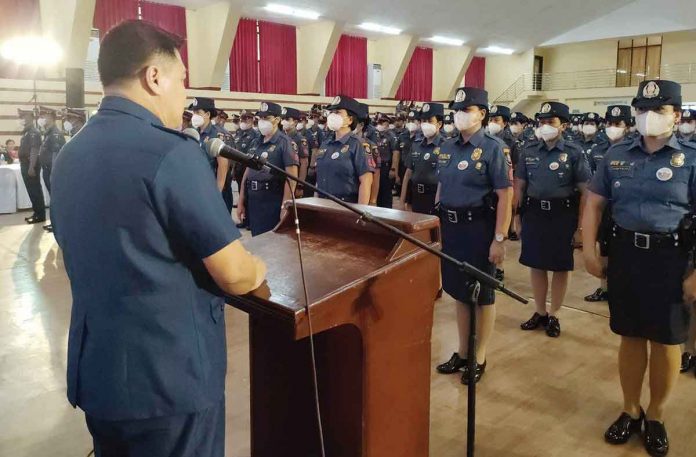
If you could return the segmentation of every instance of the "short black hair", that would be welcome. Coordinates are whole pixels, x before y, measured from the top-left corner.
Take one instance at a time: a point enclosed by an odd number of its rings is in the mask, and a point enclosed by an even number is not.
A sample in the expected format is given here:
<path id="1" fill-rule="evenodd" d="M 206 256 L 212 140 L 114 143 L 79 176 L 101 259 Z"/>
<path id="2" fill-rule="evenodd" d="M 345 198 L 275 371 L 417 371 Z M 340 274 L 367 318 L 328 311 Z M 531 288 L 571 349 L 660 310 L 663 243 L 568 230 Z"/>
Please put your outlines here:
<path id="1" fill-rule="evenodd" d="M 14 144 L 14 140 L 12 139 L 7 139 L 5 143 L 6 147 L 10 142 L 13 142 Z"/>
<path id="2" fill-rule="evenodd" d="M 105 36 L 100 46 L 98 61 L 98 69 L 103 86 L 108 86 L 125 79 L 134 78 L 137 74 L 154 55 L 160 54 L 172 57 L 176 57 L 176 52 L 181 46 L 184 40 L 180 37 L 164 30 L 151 23 L 140 20 L 129 20 L 121 23 L 110 30 Z"/>

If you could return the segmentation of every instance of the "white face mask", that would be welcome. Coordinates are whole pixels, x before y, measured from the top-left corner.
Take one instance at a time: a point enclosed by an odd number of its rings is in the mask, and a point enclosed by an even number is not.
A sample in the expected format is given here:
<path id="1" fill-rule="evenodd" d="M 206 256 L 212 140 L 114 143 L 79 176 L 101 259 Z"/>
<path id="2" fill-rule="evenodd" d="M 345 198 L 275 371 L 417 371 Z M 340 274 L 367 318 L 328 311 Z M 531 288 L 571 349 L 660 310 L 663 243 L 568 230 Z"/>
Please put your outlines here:
<path id="1" fill-rule="evenodd" d="M 38 126 L 42 129 L 45 128 L 47 122 L 46 118 L 40 117 L 37 122 Z"/>
<path id="2" fill-rule="evenodd" d="M 192 118 L 191 119 L 191 123 L 194 128 L 198 128 L 201 127 L 204 123 L 204 119 L 201 115 L 197 114 L 193 114 Z"/>
<path id="3" fill-rule="evenodd" d="M 395 125 L 393 124 L 389 124 L 389 128 L 390 130 L 394 130 L 395 129 Z"/>
<path id="4" fill-rule="evenodd" d="M 580 131 L 580 127 L 577 125 L 573 125 L 572 127 L 572 131 L 577 133 L 578 132 Z"/>
<path id="5" fill-rule="evenodd" d="M 542 137 L 541 136 L 540 129 L 541 128 L 537 127 L 533 129 L 535 130 L 534 131 L 535 136 L 539 141 Z"/>
<path id="6" fill-rule="evenodd" d="M 329 129 L 335 132 L 339 130 L 343 127 L 344 123 L 343 117 L 337 113 L 331 113 L 327 118 L 327 125 Z"/>
<path id="7" fill-rule="evenodd" d="M 679 126 L 679 132 L 685 135 L 689 135 L 693 133 L 696 129 L 696 125 L 692 123 L 688 122 L 690 123 L 681 123 Z"/>
<path id="8" fill-rule="evenodd" d="M 606 134 L 608 138 L 612 141 L 617 141 L 621 139 L 625 136 L 625 129 L 620 127 L 610 126 L 606 128 Z"/>
<path id="9" fill-rule="evenodd" d="M 212 125 L 216 125 L 217 123 L 216 119 L 212 119 L 211 122 Z"/>
<path id="10" fill-rule="evenodd" d="M 598 128 L 594 125 L 588 124 L 585 125 L 583 125 L 582 130 L 583 134 L 587 136 L 591 136 L 596 134 Z"/>
<path id="11" fill-rule="evenodd" d="M 454 130 L 454 125 L 452 124 L 447 124 L 443 126 L 445 132 L 448 133 L 448 134 L 453 132 Z"/>
<path id="12" fill-rule="evenodd" d="M 457 111 L 454 116 L 454 123 L 457 130 L 462 131 L 468 130 L 478 123 L 478 120 L 474 117 L 475 115 L 471 113 L 463 111 Z"/>
<path id="13" fill-rule="evenodd" d="M 241 122 L 239 126 L 240 129 L 244 131 L 249 129 L 252 128 L 253 125 L 250 123 L 245 122 Z"/>
<path id="14" fill-rule="evenodd" d="M 281 123 L 282 128 L 286 131 L 291 130 L 294 126 L 291 121 L 287 120 L 282 120 Z"/>
<path id="15" fill-rule="evenodd" d="M 384 132 L 388 129 L 387 128 L 386 126 L 382 124 L 378 124 L 376 128 L 378 132 Z"/>
<path id="16" fill-rule="evenodd" d="M 437 131 L 437 127 L 434 125 L 428 122 L 422 122 L 420 127 L 423 133 L 426 138 L 431 138 L 436 135 Z"/>
<path id="17" fill-rule="evenodd" d="M 318 124 L 318 128 L 323 131 L 324 129 L 325 131 L 326 126 L 325 124 Z"/>
<path id="18" fill-rule="evenodd" d="M 660 114 L 653 111 L 648 111 L 636 116 L 636 127 L 642 136 L 657 137 L 668 133 L 672 131 L 674 123 L 674 117 L 670 114 Z"/>
<path id="19" fill-rule="evenodd" d="M 523 130 L 521 125 L 517 124 L 514 124 L 510 126 L 510 129 L 511 133 L 515 135 L 519 135 L 522 131 Z"/>
<path id="20" fill-rule="evenodd" d="M 489 123 L 488 126 L 488 132 L 492 135 L 496 135 L 501 132 L 503 128 L 500 124 L 494 123 Z"/>
<path id="21" fill-rule="evenodd" d="M 259 131 L 263 136 L 267 136 L 272 133 L 273 129 L 273 124 L 272 122 L 265 119 L 259 119 L 258 123 L 258 127 Z"/>
<path id="22" fill-rule="evenodd" d="M 547 142 L 552 141 L 558 137 L 559 133 L 559 129 L 547 124 L 545 124 L 540 127 L 539 132 L 543 140 Z"/>
<path id="23" fill-rule="evenodd" d="M 412 133 L 416 132 L 418 128 L 418 125 L 414 122 L 408 122 L 406 126 L 409 132 Z"/>
<path id="24" fill-rule="evenodd" d="M 73 126 L 71 122 L 69 121 L 64 121 L 63 124 L 63 129 L 68 133 L 72 132 L 73 128 Z"/>
<path id="25" fill-rule="evenodd" d="M 309 128 L 313 127 L 315 125 L 315 121 L 311 119 L 310 118 L 307 122 L 306 127 Z"/>
<path id="26" fill-rule="evenodd" d="M 300 131 L 304 129 L 305 128 L 305 124 L 303 123 L 298 123 L 296 127 L 297 130 Z"/>

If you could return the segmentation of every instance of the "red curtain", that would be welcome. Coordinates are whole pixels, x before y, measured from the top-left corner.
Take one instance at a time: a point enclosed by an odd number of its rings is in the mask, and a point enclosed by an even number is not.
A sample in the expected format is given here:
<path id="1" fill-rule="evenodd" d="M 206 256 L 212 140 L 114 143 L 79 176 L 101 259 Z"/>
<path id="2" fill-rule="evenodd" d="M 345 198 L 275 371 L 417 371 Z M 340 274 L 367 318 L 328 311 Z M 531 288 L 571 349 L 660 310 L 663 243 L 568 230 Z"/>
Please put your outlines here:
<path id="1" fill-rule="evenodd" d="M 167 31 L 185 39 L 187 37 L 186 18 L 185 8 L 146 1 L 141 1 L 141 15 L 143 20 L 148 21 L 158 26 Z M 180 49 L 181 58 L 188 70 L 188 58 L 187 45 L 185 42 Z M 185 84 L 188 88 L 188 77 Z"/>
<path id="2" fill-rule="evenodd" d="M 40 33 L 41 29 L 39 0 L 2 0 L 2 14 L 0 14 L 0 44 L 8 39 L 18 36 L 32 35 Z M 30 78 L 34 77 L 34 73 L 32 69 L 26 68 L 21 68 L 13 62 L 8 62 L 0 56 L 0 78 Z"/>
<path id="3" fill-rule="evenodd" d="M 100 31 L 100 39 L 102 39 L 111 28 L 126 20 L 138 18 L 138 0 L 96 0 L 93 22 L 93 26 Z"/>
<path id="4" fill-rule="evenodd" d="M 466 72 L 464 82 L 465 86 L 469 87 L 473 87 L 483 89 L 485 84 L 485 66 L 486 62 L 484 57 L 474 57 L 471 62 Z"/>
<path id="5" fill-rule="evenodd" d="M 325 87 L 326 96 L 345 95 L 355 98 L 367 98 L 367 39 L 363 37 L 355 37 L 346 35 L 342 35 L 335 53 L 333 59 L 331 66 L 327 75 Z"/>
<path id="6" fill-rule="evenodd" d="M 259 21 L 259 41 L 260 61 L 259 70 L 260 92 L 278 94 L 297 94 L 296 28 L 293 26 L 263 21 Z"/>
<path id="7" fill-rule="evenodd" d="M 423 101 L 431 101 L 432 95 L 433 59 L 433 48 L 416 47 L 411 59 L 395 98 L 400 100 Z"/>
<path id="8" fill-rule="evenodd" d="M 257 20 L 242 18 L 239 22 L 231 53 L 229 62 L 230 66 L 230 90 L 237 92 L 246 92 L 259 93 L 259 71 L 258 54 L 257 31 Z"/>

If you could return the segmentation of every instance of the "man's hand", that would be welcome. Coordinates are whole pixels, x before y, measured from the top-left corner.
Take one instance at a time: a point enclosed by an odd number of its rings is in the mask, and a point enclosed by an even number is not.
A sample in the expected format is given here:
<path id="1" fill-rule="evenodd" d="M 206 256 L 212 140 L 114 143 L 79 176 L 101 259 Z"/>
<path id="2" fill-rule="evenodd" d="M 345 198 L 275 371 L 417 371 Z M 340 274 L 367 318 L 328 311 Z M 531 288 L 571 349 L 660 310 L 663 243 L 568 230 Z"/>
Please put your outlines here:
<path id="1" fill-rule="evenodd" d="M 240 198 L 237 204 L 237 216 L 241 224 L 244 221 L 246 213 L 245 208 L 245 206 L 243 202 L 243 198 Z"/>
<path id="2" fill-rule="evenodd" d="M 584 253 L 585 265 L 587 272 L 596 277 L 603 280 L 606 276 L 606 270 L 600 258 L 595 251 L 594 247 L 591 247 L 585 250 L 590 251 Z"/>
<path id="3" fill-rule="evenodd" d="M 30 167 L 28 170 L 28 176 L 33 178 L 37 176 L 36 167 Z"/>
<path id="4" fill-rule="evenodd" d="M 696 301 L 696 270 L 693 270 L 683 282 L 683 299 L 686 304 L 694 304 Z"/>
<path id="5" fill-rule="evenodd" d="M 491 244 L 489 251 L 489 262 L 490 262 L 496 265 L 500 264 L 504 260 L 505 256 L 505 247 L 504 242 L 498 242 L 494 240 Z"/>

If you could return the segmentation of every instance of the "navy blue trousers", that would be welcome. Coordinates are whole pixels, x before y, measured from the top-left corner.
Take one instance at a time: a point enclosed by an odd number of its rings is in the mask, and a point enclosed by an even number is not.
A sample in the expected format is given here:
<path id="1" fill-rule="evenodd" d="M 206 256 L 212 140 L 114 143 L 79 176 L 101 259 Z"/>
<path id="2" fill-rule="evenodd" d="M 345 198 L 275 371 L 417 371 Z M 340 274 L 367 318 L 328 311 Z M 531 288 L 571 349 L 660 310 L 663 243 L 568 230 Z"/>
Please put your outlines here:
<path id="1" fill-rule="evenodd" d="M 93 438 L 95 457 L 224 457 L 225 435 L 225 401 L 224 397 L 217 404 L 208 409 L 193 413 L 174 416 L 135 420 L 111 421 L 99 419 L 86 415 L 87 426 Z"/>
<path id="2" fill-rule="evenodd" d="M 29 176 L 29 172 L 30 164 L 29 160 L 22 160 L 20 163 L 23 180 L 32 204 L 33 214 L 36 217 L 40 219 L 44 219 L 46 214 L 44 197 L 41 182 L 41 169 L 39 165 L 36 166 L 36 175 L 33 177 Z"/>

